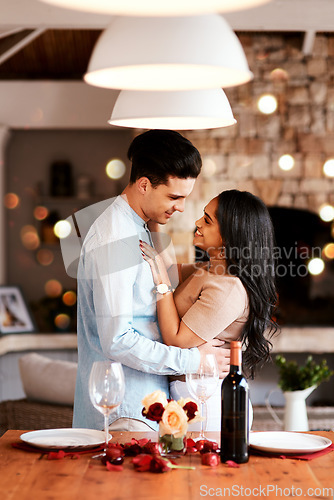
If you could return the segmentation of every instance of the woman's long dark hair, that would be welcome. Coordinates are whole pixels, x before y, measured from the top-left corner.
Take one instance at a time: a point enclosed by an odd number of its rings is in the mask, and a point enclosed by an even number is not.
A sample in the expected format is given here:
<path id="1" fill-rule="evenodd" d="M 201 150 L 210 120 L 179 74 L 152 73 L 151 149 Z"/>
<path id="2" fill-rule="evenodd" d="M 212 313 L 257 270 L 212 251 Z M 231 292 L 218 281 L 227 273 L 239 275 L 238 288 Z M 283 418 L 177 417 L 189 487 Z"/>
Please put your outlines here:
<path id="1" fill-rule="evenodd" d="M 243 330 L 241 340 L 246 347 L 243 358 L 245 370 L 253 377 L 255 368 L 259 363 L 266 362 L 270 357 L 270 352 L 272 345 L 269 339 L 277 330 L 277 325 L 273 319 L 273 315 L 277 302 L 277 295 L 275 283 L 274 240 L 274 231 L 271 219 L 267 208 L 263 201 L 249 192 L 234 190 L 222 192 L 218 197 L 217 217 L 225 251 L 228 273 L 239 277 L 247 292 L 249 301 L 249 317 Z"/>

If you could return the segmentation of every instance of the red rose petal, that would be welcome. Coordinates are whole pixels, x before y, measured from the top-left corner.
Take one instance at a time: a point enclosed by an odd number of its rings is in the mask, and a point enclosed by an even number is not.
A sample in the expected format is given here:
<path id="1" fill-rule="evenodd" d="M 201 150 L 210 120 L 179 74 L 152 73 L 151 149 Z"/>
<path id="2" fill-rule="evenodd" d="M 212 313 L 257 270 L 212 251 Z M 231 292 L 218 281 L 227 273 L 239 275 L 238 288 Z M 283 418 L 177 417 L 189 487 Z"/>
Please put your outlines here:
<path id="1" fill-rule="evenodd" d="M 143 438 L 139 440 L 138 441 L 139 446 L 143 447 L 148 444 L 150 440 L 146 438 Z"/>
<path id="2" fill-rule="evenodd" d="M 160 454 L 160 450 L 159 443 L 149 441 L 142 449 L 143 453 L 152 455 L 156 455 Z"/>
<path id="3" fill-rule="evenodd" d="M 196 444 L 194 440 L 190 438 L 187 438 L 186 441 L 186 446 L 189 447 L 195 447 Z"/>
<path id="4" fill-rule="evenodd" d="M 201 449 L 200 448 L 200 453 L 206 453 L 210 452 L 215 451 L 218 449 L 218 445 L 216 442 L 207 440 L 203 442 L 203 445 Z"/>
<path id="5" fill-rule="evenodd" d="M 240 468 L 240 465 L 235 462 L 231 460 L 229 460 L 224 463 L 226 463 L 228 467 L 233 468 Z"/>
<path id="6" fill-rule="evenodd" d="M 48 455 L 48 460 L 56 460 L 63 459 L 65 456 L 65 452 L 62 450 L 57 451 L 59 452 L 50 452 Z"/>
<path id="7" fill-rule="evenodd" d="M 109 462 L 107 462 L 106 465 L 107 470 L 112 471 L 114 471 L 119 472 L 123 470 L 123 466 L 121 465 L 114 465 Z"/>
<path id="8" fill-rule="evenodd" d="M 144 472 L 150 470 L 150 465 L 152 460 L 152 456 L 150 455 L 145 454 L 140 454 L 133 458 L 132 462 L 137 471 L 142 472 Z"/>
<path id="9" fill-rule="evenodd" d="M 126 456 L 134 456 L 138 455 L 142 453 L 142 448 L 141 448 L 136 440 L 131 440 L 131 445 L 130 443 L 126 443 L 123 448 L 125 457 Z"/>
<path id="10" fill-rule="evenodd" d="M 197 451 L 201 451 L 202 450 L 204 446 L 205 440 L 200 440 L 198 441 L 197 441 L 195 445 L 197 450 Z"/>
<path id="11" fill-rule="evenodd" d="M 218 454 L 210 452 L 206 453 L 201 455 L 201 461 L 202 465 L 206 465 L 211 467 L 215 467 L 219 465 L 220 459 L 218 455 Z"/>
<path id="12" fill-rule="evenodd" d="M 120 450 L 123 454 L 123 446 L 121 444 L 117 443 L 108 443 L 108 449 L 113 449 Z"/>
<path id="13" fill-rule="evenodd" d="M 156 456 L 154 456 L 151 461 L 149 470 L 152 472 L 159 473 L 166 472 L 170 470 L 170 468 L 168 465 L 168 461 Z"/>
<path id="14" fill-rule="evenodd" d="M 115 447 L 111 447 L 113 448 L 107 448 L 106 452 L 106 456 L 107 460 L 112 460 L 119 457 L 123 456 L 124 454 L 123 450 Z"/>

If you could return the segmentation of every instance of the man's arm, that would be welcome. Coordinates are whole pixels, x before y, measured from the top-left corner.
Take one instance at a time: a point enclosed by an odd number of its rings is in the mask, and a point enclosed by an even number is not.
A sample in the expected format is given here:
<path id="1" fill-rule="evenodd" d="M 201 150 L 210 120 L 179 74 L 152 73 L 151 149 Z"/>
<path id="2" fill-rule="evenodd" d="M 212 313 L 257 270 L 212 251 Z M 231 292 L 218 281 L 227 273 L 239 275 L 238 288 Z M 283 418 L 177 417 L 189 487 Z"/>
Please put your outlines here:
<path id="1" fill-rule="evenodd" d="M 87 293 L 87 303 L 93 300 L 93 310 L 86 309 L 88 316 L 95 315 L 97 329 L 102 349 L 105 356 L 132 368 L 149 373 L 165 375 L 172 375 L 183 374 L 187 371 L 196 371 L 199 365 L 200 354 L 197 349 L 182 349 L 167 346 L 158 341 L 146 337 L 133 328 L 133 313 L 134 309 L 133 288 L 137 278 L 137 269 L 133 246 L 124 244 L 114 246 L 109 244 L 83 253 L 80 267 L 81 272 L 78 278 L 84 281 L 80 284 L 81 294 Z M 138 263 L 143 263 L 138 247 Z M 123 264 L 131 260 L 131 266 Z M 153 337 L 158 338 L 158 334 L 154 336 L 154 328 L 152 332 Z M 86 317 L 88 323 L 91 317 Z M 154 321 L 154 312 L 151 320 Z M 88 298 L 89 294 L 92 299 Z"/>
<path id="2" fill-rule="evenodd" d="M 102 348 L 107 356 L 120 362 L 125 365 L 140 371 L 163 375 L 171 375 L 184 374 L 188 371 L 197 371 L 201 357 L 208 353 L 214 354 L 217 360 L 220 378 L 224 378 L 228 374 L 230 365 L 230 350 L 223 347 L 224 341 L 214 339 L 192 349 L 182 349 L 178 347 L 169 346 L 145 337 L 132 328 L 132 308 L 130 308 L 131 314 L 124 310 L 124 303 L 132 301 L 132 286 L 126 286 L 127 298 L 120 294 L 113 294 L 116 302 L 119 298 L 121 302 L 115 307 L 124 313 L 119 316 L 99 316 L 98 322 Z M 117 332 L 112 335 L 106 335 L 106 332 Z M 130 278 L 128 284 L 130 285 Z"/>
<path id="3" fill-rule="evenodd" d="M 214 345 L 222 345 L 222 342 L 215 340 L 213 345 L 209 343 L 199 348 L 183 349 L 172 346 L 167 346 L 158 341 L 151 340 L 141 334 L 133 328 L 133 287 L 137 274 L 135 266 L 127 267 L 115 262 L 115 255 L 111 255 L 111 248 L 109 245 L 97 252 L 90 252 L 82 257 L 78 279 L 83 279 L 81 287 L 85 292 L 93 297 L 92 309 L 87 309 L 87 322 L 91 321 L 91 316 L 95 314 L 100 343 L 105 356 L 137 370 L 162 375 L 176 375 L 198 370 L 201 354 L 205 352 L 213 352 L 216 356 L 221 375 L 228 370 L 228 361 L 229 350 L 223 349 L 217 349 Z M 126 244 L 120 247 L 122 259 L 126 258 Z M 122 271 L 116 271 L 117 267 L 123 267 Z M 140 253 L 137 259 L 142 262 Z M 113 263 L 106 267 L 105 262 Z"/>

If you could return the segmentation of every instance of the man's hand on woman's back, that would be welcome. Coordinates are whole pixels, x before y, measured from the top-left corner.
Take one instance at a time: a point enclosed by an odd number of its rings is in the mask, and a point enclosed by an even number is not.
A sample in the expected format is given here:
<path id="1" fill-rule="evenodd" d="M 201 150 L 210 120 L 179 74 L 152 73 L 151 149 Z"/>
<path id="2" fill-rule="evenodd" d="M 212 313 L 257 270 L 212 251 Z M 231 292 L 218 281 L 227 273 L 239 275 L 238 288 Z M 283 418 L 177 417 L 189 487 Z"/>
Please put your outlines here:
<path id="1" fill-rule="evenodd" d="M 217 361 L 219 372 L 219 378 L 224 379 L 229 372 L 230 368 L 230 349 L 224 348 L 225 341 L 222 341 L 218 339 L 213 339 L 203 344 L 198 347 L 201 357 L 207 354 L 211 353 L 215 355 Z"/>

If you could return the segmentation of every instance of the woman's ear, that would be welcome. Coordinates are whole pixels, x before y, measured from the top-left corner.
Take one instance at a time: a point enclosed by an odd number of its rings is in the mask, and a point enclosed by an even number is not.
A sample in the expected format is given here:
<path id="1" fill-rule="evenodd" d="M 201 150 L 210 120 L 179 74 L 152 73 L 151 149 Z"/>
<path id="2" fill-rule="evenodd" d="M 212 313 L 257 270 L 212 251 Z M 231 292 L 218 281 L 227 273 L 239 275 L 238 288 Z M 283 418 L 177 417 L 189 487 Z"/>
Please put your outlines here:
<path id="1" fill-rule="evenodd" d="M 226 258 L 226 252 L 225 241 L 223 238 L 221 241 L 221 244 L 219 256 L 222 258 Z"/>
<path id="2" fill-rule="evenodd" d="M 146 194 L 150 187 L 151 187 L 151 183 L 149 179 L 146 177 L 141 177 L 136 181 L 136 185 L 138 190 L 142 195 Z"/>

